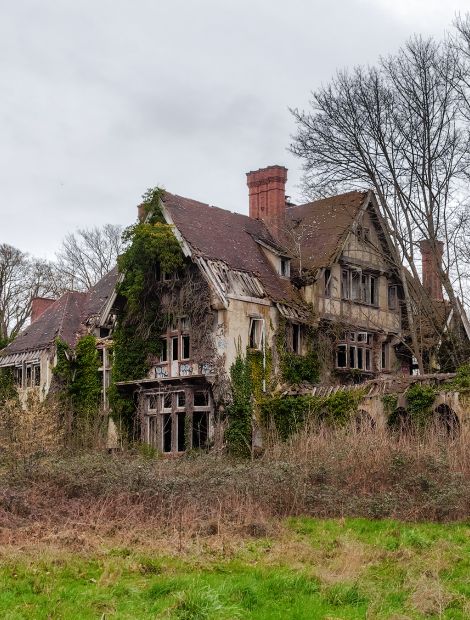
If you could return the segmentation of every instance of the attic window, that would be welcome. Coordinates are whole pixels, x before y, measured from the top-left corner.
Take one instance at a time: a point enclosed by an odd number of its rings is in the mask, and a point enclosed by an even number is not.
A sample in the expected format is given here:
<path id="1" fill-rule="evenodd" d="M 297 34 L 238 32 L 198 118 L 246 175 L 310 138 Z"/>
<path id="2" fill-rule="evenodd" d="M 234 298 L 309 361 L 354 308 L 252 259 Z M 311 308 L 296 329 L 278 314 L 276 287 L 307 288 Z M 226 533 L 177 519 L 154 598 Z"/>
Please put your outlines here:
<path id="1" fill-rule="evenodd" d="M 281 258 L 280 261 L 280 275 L 284 277 L 290 277 L 290 260 L 286 258 Z"/>
<path id="2" fill-rule="evenodd" d="M 327 297 L 331 297 L 331 287 L 332 277 L 331 270 L 329 269 L 325 269 L 324 274 L 324 296 Z"/>

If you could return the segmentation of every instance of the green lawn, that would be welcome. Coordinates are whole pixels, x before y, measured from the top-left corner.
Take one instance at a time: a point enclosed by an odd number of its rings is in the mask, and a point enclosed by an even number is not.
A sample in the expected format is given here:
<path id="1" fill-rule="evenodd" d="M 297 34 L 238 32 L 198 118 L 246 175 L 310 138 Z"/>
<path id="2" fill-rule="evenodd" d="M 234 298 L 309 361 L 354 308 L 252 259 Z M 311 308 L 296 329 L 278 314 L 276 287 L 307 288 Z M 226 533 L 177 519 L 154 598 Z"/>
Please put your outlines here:
<path id="1" fill-rule="evenodd" d="M 64 548 L 0 549 L 0 618 L 5 619 L 100 619 L 115 618 L 138 619 L 163 618 L 191 620 L 204 619 L 343 619 L 470 618 L 470 526 L 463 524 L 406 524 L 390 521 L 369 521 L 364 519 L 320 520 L 301 518 L 273 525 L 270 537 L 241 539 L 234 536 L 213 536 L 185 541 L 180 553 L 158 552 L 158 544 L 151 552 L 102 544 L 91 551 L 73 552 Z"/>

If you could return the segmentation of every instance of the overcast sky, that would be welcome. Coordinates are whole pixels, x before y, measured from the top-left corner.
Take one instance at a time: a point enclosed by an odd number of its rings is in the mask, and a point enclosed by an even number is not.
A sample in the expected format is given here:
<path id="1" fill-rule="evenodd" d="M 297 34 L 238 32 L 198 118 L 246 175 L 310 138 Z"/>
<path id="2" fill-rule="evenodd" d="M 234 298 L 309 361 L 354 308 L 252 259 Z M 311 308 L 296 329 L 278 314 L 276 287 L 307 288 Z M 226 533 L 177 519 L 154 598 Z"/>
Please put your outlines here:
<path id="1" fill-rule="evenodd" d="M 172 192 L 239 212 L 248 212 L 245 172 L 272 164 L 283 164 L 289 168 L 288 192 L 294 200 L 299 198 L 300 163 L 286 150 L 295 127 L 287 107 L 306 107 L 311 91 L 329 79 L 337 69 L 376 61 L 378 57 L 395 51 L 413 32 L 441 36 L 458 12 L 470 11 L 470 0 L 288 0 L 59 0 L 17 0 L 2 3 L 0 18 L 0 120 L 0 242 L 6 242 L 42 257 L 52 257 L 64 235 L 78 227 L 116 223 L 127 225 L 135 219 L 137 202 L 147 187 L 159 185 Z"/>

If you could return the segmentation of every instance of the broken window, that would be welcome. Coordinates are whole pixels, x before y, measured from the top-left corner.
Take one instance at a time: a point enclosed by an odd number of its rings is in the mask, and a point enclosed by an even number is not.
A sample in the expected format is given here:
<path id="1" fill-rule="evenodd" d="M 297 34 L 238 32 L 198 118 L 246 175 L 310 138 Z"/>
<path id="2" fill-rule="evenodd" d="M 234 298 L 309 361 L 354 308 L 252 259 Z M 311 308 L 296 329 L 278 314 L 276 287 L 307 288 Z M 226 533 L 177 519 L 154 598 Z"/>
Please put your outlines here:
<path id="1" fill-rule="evenodd" d="M 145 440 L 166 453 L 182 452 L 190 448 L 206 448 L 209 440 L 211 401 L 208 390 L 199 390 L 194 392 L 192 397 L 188 400 L 186 391 L 181 390 L 157 395 L 152 393 L 147 396 L 147 420 Z"/>
<path id="2" fill-rule="evenodd" d="M 341 369 L 347 369 L 367 371 L 372 371 L 372 356 L 373 334 L 366 332 L 349 332 L 343 335 L 342 340 L 337 346 L 336 353 L 336 368 Z"/>
<path id="3" fill-rule="evenodd" d="M 165 414 L 162 416 L 163 426 L 163 452 L 172 452 L 172 414 Z"/>
<path id="4" fill-rule="evenodd" d="M 182 452 L 186 450 L 186 412 L 179 412 L 176 417 L 177 421 L 177 451 Z"/>
<path id="5" fill-rule="evenodd" d="M 378 296 L 377 277 L 359 269 L 342 269 L 342 298 L 369 304 L 372 305 L 378 305 Z"/>
<path id="6" fill-rule="evenodd" d="M 200 407 L 208 407 L 209 405 L 209 397 L 208 392 L 200 391 L 194 393 L 194 406 L 195 408 Z"/>
<path id="7" fill-rule="evenodd" d="M 280 275 L 284 277 L 289 277 L 290 275 L 290 260 L 286 258 L 281 258 L 280 261 Z"/>
<path id="8" fill-rule="evenodd" d="M 263 346 L 263 338 L 264 324 L 263 319 L 251 318 L 250 322 L 249 337 L 249 348 L 261 350 Z"/>
<path id="9" fill-rule="evenodd" d="M 389 355 L 389 343 L 382 343 L 381 352 L 381 369 L 384 370 L 389 370 L 390 366 Z"/>
<path id="10" fill-rule="evenodd" d="M 23 382 L 23 370 L 22 366 L 18 366 L 14 368 L 14 381 L 16 386 L 20 388 L 22 388 Z"/>
<path id="11" fill-rule="evenodd" d="M 339 368 L 347 368 L 347 345 L 345 344 L 341 344 L 337 346 L 336 359 L 336 367 Z"/>
<path id="12" fill-rule="evenodd" d="M 177 336 L 171 339 L 172 345 L 172 360 L 174 361 L 178 361 L 179 357 L 179 349 L 178 345 L 179 339 Z"/>
<path id="13" fill-rule="evenodd" d="M 388 287 L 388 305 L 389 309 L 394 310 L 396 310 L 398 306 L 398 293 L 396 284 Z"/>
<path id="14" fill-rule="evenodd" d="M 189 334 L 186 334 L 182 336 L 182 360 L 186 360 L 190 358 L 190 338 Z"/>
<path id="15" fill-rule="evenodd" d="M 26 387 L 32 387 L 32 367 L 29 363 L 26 367 Z"/>
<path id="16" fill-rule="evenodd" d="M 342 279 L 341 290 L 342 298 L 345 299 L 349 299 L 350 297 L 350 273 L 348 270 L 344 269 L 342 271 Z"/>
<path id="17" fill-rule="evenodd" d="M 208 436 L 208 424 L 209 412 L 200 411 L 196 411 L 193 413 L 192 434 L 192 447 L 196 449 L 200 448 L 204 448 L 207 446 Z"/>
<path id="18" fill-rule="evenodd" d="M 35 387 L 39 387 L 41 383 L 41 379 L 40 364 L 36 364 L 32 367 L 33 373 L 33 384 Z"/>
<path id="19" fill-rule="evenodd" d="M 170 411 L 171 411 L 172 407 L 172 393 L 165 393 L 163 396 L 163 410 Z"/>
<path id="20" fill-rule="evenodd" d="M 299 324 L 293 323 L 291 327 L 292 342 L 291 343 L 292 352 L 296 354 L 300 354 L 301 350 L 301 328 Z"/>
<path id="21" fill-rule="evenodd" d="M 186 404 L 186 397 L 185 392 L 178 392 L 177 395 L 177 408 L 184 408 Z"/>
<path id="22" fill-rule="evenodd" d="M 325 269 L 324 274 L 324 296 L 326 297 L 330 297 L 331 295 L 332 276 L 331 271 L 330 269 Z"/>
<path id="23" fill-rule="evenodd" d="M 167 340 L 166 338 L 161 340 L 161 349 L 160 353 L 159 360 L 161 363 L 169 361 L 168 360 L 168 347 Z"/>

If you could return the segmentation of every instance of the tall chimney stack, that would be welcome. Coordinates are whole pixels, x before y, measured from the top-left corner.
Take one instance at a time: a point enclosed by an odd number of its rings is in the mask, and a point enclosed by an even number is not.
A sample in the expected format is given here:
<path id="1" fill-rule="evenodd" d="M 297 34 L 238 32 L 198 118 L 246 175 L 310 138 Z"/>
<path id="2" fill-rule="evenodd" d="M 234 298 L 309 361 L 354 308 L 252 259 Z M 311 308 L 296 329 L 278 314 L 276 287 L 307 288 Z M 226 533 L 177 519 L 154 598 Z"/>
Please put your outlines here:
<path id="1" fill-rule="evenodd" d="M 31 312 L 31 323 L 35 322 L 56 300 L 48 298 L 40 297 L 36 297 L 32 299 Z"/>
<path id="2" fill-rule="evenodd" d="M 442 241 L 435 241 L 434 243 L 430 240 L 426 239 L 419 242 L 422 258 L 422 282 L 425 289 L 433 300 L 443 301 L 443 294 L 442 283 L 439 275 L 439 271 L 442 267 L 442 258 L 444 245 Z"/>
<path id="3" fill-rule="evenodd" d="M 247 173 L 247 183 L 249 190 L 249 216 L 253 218 L 262 220 L 266 225 L 275 238 L 279 238 L 284 223 L 286 203 L 285 188 L 287 177 L 287 170 L 284 166 L 275 165 Z"/>

